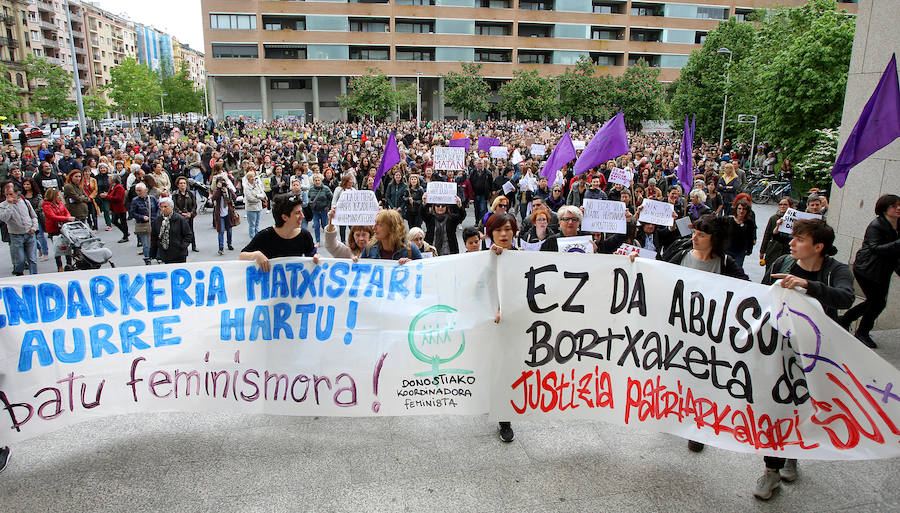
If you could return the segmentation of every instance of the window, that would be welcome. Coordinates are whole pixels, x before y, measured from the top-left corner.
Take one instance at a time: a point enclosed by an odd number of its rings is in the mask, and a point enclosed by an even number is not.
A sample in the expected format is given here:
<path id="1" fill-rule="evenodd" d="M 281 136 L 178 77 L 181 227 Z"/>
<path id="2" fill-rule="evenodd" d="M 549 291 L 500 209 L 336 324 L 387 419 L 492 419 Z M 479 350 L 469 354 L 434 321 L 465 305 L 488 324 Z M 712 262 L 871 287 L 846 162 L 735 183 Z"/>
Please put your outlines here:
<path id="1" fill-rule="evenodd" d="M 434 33 L 434 21 L 432 20 L 425 21 L 403 20 L 395 20 L 395 30 L 399 33 Z"/>
<path id="2" fill-rule="evenodd" d="M 492 24 L 479 22 L 475 22 L 475 35 L 498 36 L 506 36 L 510 35 L 512 26 L 509 24 Z"/>
<path id="3" fill-rule="evenodd" d="M 640 30 L 632 29 L 631 34 L 631 41 L 644 42 L 659 42 L 661 38 L 661 30 Z"/>
<path id="4" fill-rule="evenodd" d="M 622 14 L 623 10 L 622 4 L 614 2 L 602 1 L 595 1 L 593 3 L 593 13 L 600 14 Z"/>
<path id="5" fill-rule="evenodd" d="M 306 89 L 306 81 L 302 79 L 270 79 L 270 89 L 276 90 L 277 89 Z"/>
<path id="6" fill-rule="evenodd" d="M 624 30 L 612 27 L 593 27 L 591 34 L 591 39 L 598 40 L 616 40 L 620 38 L 620 35 L 624 35 Z"/>
<path id="7" fill-rule="evenodd" d="M 255 59 L 259 57 L 258 52 L 258 48 L 256 44 L 220 44 L 212 43 L 212 58 L 243 58 L 245 59 L 250 58 Z"/>
<path id="8" fill-rule="evenodd" d="M 550 64 L 552 61 L 552 56 L 551 52 L 532 51 L 520 50 L 518 54 L 519 63 L 528 64 Z"/>
<path id="9" fill-rule="evenodd" d="M 277 45 L 264 45 L 265 57 L 267 59 L 306 59 L 307 55 L 306 48 L 301 46 Z"/>
<path id="10" fill-rule="evenodd" d="M 477 6 L 484 8 L 511 8 L 510 0 L 479 0 Z"/>
<path id="11" fill-rule="evenodd" d="M 376 19 L 355 18 L 351 18 L 349 22 L 350 32 L 375 32 L 382 33 L 389 32 L 389 24 L 386 20 Z"/>
<path id="12" fill-rule="evenodd" d="M 427 6 L 431 6 L 435 5 L 435 0 L 395 0 L 396 5 L 414 5 Z"/>
<path id="13" fill-rule="evenodd" d="M 216 14 L 210 14 L 210 25 L 211 29 L 244 30 L 256 30 L 256 15 L 250 15 Z"/>
<path id="14" fill-rule="evenodd" d="M 729 8 L 725 7 L 699 6 L 697 8 L 697 18 L 702 19 L 724 20 L 728 18 Z"/>
<path id="15" fill-rule="evenodd" d="M 390 56 L 389 47 L 350 47 L 350 60 L 389 60 Z"/>
<path id="16" fill-rule="evenodd" d="M 396 49 L 396 60 L 401 61 L 435 61 L 434 48 L 399 47 Z"/>
<path id="17" fill-rule="evenodd" d="M 520 0 L 519 5 L 519 9 L 530 10 L 553 10 L 554 3 L 553 0 Z"/>
<path id="18" fill-rule="evenodd" d="M 508 49 L 475 49 L 475 62 L 511 62 L 511 57 L 512 51 Z"/>
<path id="19" fill-rule="evenodd" d="M 278 16 L 263 16 L 262 21 L 265 30 L 306 30 L 306 22 L 304 17 Z"/>
<path id="20" fill-rule="evenodd" d="M 551 37 L 552 31 L 552 27 L 549 25 L 531 25 L 520 23 L 518 27 L 518 33 L 519 37 L 536 37 L 547 38 Z"/>

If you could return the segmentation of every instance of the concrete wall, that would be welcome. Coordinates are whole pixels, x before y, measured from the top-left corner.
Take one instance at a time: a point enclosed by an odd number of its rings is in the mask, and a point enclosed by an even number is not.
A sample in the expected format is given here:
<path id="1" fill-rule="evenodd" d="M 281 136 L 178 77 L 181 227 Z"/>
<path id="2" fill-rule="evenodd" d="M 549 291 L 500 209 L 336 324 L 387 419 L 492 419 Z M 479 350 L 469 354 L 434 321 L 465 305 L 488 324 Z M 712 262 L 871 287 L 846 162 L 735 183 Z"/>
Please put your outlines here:
<path id="1" fill-rule="evenodd" d="M 893 53 L 900 53 L 900 33 L 895 29 L 900 16 L 900 1 L 870 0 L 860 0 L 839 141 L 839 149 L 843 147 L 861 112 L 876 86 Z M 883 194 L 900 194 L 900 138 L 874 154 L 851 170 L 843 190 L 833 184 L 829 204 L 828 220 L 837 230 L 838 258 L 850 264 L 860 246 L 867 226 L 874 217 L 874 203 Z M 878 319 L 876 329 L 900 329 L 900 279 L 894 274 L 887 308 Z M 857 295 L 862 296 L 858 288 Z"/>

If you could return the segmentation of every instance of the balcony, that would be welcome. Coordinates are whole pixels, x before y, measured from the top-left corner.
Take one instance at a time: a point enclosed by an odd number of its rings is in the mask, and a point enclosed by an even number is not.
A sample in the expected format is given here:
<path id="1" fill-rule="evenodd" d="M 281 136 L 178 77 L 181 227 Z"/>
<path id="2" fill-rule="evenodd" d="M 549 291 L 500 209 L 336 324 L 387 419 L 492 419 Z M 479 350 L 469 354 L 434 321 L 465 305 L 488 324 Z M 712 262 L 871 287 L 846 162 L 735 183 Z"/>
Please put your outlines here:
<path id="1" fill-rule="evenodd" d="M 56 31 L 60 28 L 52 21 L 48 21 L 41 19 L 39 22 L 39 26 L 43 29 L 55 31 Z"/>
<path id="2" fill-rule="evenodd" d="M 7 46 L 10 48 L 16 48 L 20 45 L 18 45 L 18 41 L 15 39 L 8 38 L 4 37 L 0 37 L 0 46 Z"/>
<path id="3" fill-rule="evenodd" d="M 87 53 L 86 49 L 81 46 L 77 46 L 76 44 L 75 48 L 75 52 L 76 54 L 87 55 Z"/>
<path id="4" fill-rule="evenodd" d="M 43 38 L 42 42 L 42 46 L 45 48 L 59 48 L 59 43 L 58 39 L 50 38 Z"/>
<path id="5" fill-rule="evenodd" d="M 54 57 L 46 56 L 44 58 L 50 63 L 55 65 L 62 66 L 62 61 L 58 58 Z"/>
<path id="6" fill-rule="evenodd" d="M 0 15 L 0 22 L 1 22 L 5 23 L 9 28 L 13 27 L 16 23 L 16 18 L 12 15 Z"/>
<path id="7" fill-rule="evenodd" d="M 74 25 L 72 28 L 72 36 L 75 37 L 83 39 L 85 38 L 85 33 L 84 33 L 82 28 L 80 27 L 76 28 Z"/>
<path id="8" fill-rule="evenodd" d="M 37 0 L 36 5 L 39 11 L 54 12 L 53 2 L 48 0 Z"/>

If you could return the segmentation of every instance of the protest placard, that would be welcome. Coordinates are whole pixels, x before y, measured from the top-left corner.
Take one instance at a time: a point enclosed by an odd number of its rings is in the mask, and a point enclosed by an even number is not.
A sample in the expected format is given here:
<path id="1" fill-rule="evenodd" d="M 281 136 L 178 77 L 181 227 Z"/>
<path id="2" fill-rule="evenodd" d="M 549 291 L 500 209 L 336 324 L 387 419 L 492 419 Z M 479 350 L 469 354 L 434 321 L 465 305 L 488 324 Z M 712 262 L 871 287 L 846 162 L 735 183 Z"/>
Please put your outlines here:
<path id="1" fill-rule="evenodd" d="M 546 150 L 546 146 L 542 144 L 532 144 L 530 147 L 530 151 L 532 155 L 538 156 L 542 156 L 545 154 Z"/>
<path id="2" fill-rule="evenodd" d="M 530 251 L 535 252 L 540 251 L 546 239 L 534 243 L 530 243 L 520 239 L 519 242 L 519 249 L 523 251 Z"/>
<path id="3" fill-rule="evenodd" d="M 642 209 L 639 216 L 640 223 L 646 223 L 669 227 L 673 225 L 674 219 L 673 220 L 674 206 L 667 202 L 652 200 L 645 198 L 641 205 Z"/>
<path id="4" fill-rule="evenodd" d="M 341 193 L 336 204 L 335 215 L 333 220 L 333 224 L 341 226 L 373 226 L 375 223 L 375 218 L 379 210 L 379 206 L 374 192 L 370 190 L 346 190 Z"/>
<path id="5" fill-rule="evenodd" d="M 558 252 L 563 253 L 594 253 L 594 245 L 591 236 L 577 236 L 573 237 L 561 237 L 557 239 Z"/>
<path id="6" fill-rule="evenodd" d="M 435 170 L 449 170 L 460 171 L 465 169 L 465 157 L 466 149 L 458 147 L 442 147 L 434 147 L 433 160 Z"/>
<path id="7" fill-rule="evenodd" d="M 638 256 L 645 258 L 652 259 L 656 259 L 657 252 L 638 247 L 630 244 L 622 243 L 613 254 L 620 255 L 628 255 L 634 252 L 638 253 Z"/>
<path id="8" fill-rule="evenodd" d="M 456 204 L 457 198 L 457 184 L 454 182 L 444 182 L 432 181 L 427 184 L 426 197 L 426 203 L 431 204 Z"/>
<path id="9" fill-rule="evenodd" d="M 504 159 L 508 158 L 508 148 L 505 146 L 491 146 L 490 149 L 490 154 L 491 158 L 496 159 Z"/>
<path id="10" fill-rule="evenodd" d="M 778 230 L 783 233 L 790 234 L 792 233 L 794 222 L 798 220 L 807 219 L 820 219 L 823 217 L 819 214 L 815 214 L 799 211 L 789 207 L 782 218 L 782 221 Z"/>
<path id="11" fill-rule="evenodd" d="M 631 171 L 624 169 L 617 168 L 613 168 L 610 173 L 608 181 L 611 183 L 623 185 L 625 187 L 630 187 L 631 183 L 633 179 L 633 175 Z"/>
<path id="12" fill-rule="evenodd" d="M 675 223 L 678 229 L 681 236 L 686 236 L 691 235 L 692 231 L 691 229 L 692 223 L 691 219 L 686 216 L 681 218 L 676 219 Z"/>
<path id="13" fill-rule="evenodd" d="M 513 152 L 510 160 L 513 165 L 514 165 L 518 164 L 524 160 L 524 158 L 521 154 L 517 147 Z"/>
<path id="14" fill-rule="evenodd" d="M 512 181 L 508 181 L 503 184 L 502 189 L 504 195 L 508 195 L 509 194 L 515 190 L 515 186 L 513 185 Z"/>
<path id="15" fill-rule="evenodd" d="M 593 232 L 616 233 L 622 234 L 626 233 L 626 211 L 625 204 L 620 201 L 616 201 L 585 199 L 583 202 L 584 214 L 582 225 L 582 230 L 588 232 Z"/>
<path id="16" fill-rule="evenodd" d="M 576 151 L 580 150 L 584 150 L 586 143 L 585 141 L 574 140 L 573 141 L 572 140 L 573 146 Z"/>

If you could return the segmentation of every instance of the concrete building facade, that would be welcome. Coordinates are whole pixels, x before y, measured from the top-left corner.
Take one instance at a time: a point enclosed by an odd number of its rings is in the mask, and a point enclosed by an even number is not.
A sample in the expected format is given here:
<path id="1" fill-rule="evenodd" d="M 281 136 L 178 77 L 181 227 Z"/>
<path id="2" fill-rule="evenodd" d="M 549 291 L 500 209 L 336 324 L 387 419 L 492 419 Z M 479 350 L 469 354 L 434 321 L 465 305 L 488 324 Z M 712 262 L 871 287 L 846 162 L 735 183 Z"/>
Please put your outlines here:
<path id="1" fill-rule="evenodd" d="M 543 75 L 558 76 L 585 55 L 598 65 L 601 73 L 621 74 L 640 58 L 659 68 L 661 81 L 674 81 L 692 50 L 699 49 L 707 33 L 730 16 L 744 17 L 756 8 L 803 5 L 806 0 L 678 0 L 656 1 L 620 0 L 354 0 L 293 2 L 277 1 L 202 0 L 210 108 L 217 117 L 242 115 L 265 120 L 304 114 L 309 119 L 337 120 L 347 116 L 337 106 L 336 97 L 346 91 L 348 77 L 364 74 L 367 67 L 376 67 L 396 81 L 420 79 L 424 119 L 454 118 L 456 114 L 442 104 L 443 74 L 460 68 L 460 61 L 483 63 L 482 72 L 495 90 L 518 69 L 537 69 Z M 847 2 L 840 7 L 855 13 L 855 4 Z"/>

